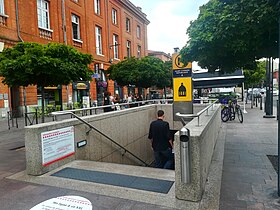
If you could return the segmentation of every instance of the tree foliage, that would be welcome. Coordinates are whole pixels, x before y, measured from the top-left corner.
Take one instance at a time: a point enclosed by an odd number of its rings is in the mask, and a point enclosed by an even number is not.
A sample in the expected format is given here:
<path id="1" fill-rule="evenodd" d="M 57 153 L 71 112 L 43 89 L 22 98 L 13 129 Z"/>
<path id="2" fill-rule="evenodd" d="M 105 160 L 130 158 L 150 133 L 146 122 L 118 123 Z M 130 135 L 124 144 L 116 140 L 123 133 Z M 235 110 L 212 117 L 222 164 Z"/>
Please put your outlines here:
<path id="1" fill-rule="evenodd" d="M 195 21 L 191 22 L 190 26 L 187 30 L 189 40 L 181 52 L 184 64 L 190 61 L 197 61 L 202 68 L 208 68 L 209 72 L 218 69 L 225 72 L 230 72 L 242 67 L 252 69 L 256 67 L 256 60 L 265 57 L 278 57 L 278 27 L 279 5 L 277 0 L 210 0 L 208 3 L 200 7 L 200 13 L 198 17 Z"/>
<path id="2" fill-rule="evenodd" d="M 160 59 L 153 57 L 147 56 L 140 59 L 134 57 L 128 58 L 116 64 L 111 65 L 107 71 L 107 76 L 108 74 L 109 79 L 115 80 L 118 84 L 118 85 L 123 86 L 134 85 L 138 87 L 147 88 L 153 86 L 157 86 L 158 88 L 162 88 L 171 84 L 172 77 L 171 70 L 171 64 L 165 63 Z"/>
<path id="3" fill-rule="evenodd" d="M 248 88 L 254 86 L 261 86 L 261 84 L 265 81 L 266 73 L 266 62 L 264 61 L 257 61 L 257 67 L 255 69 L 251 70 L 246 70 L 245 68 L 244 72 L 245 80 L 245 84 L 246 88 Z"/>
<path id="4" fill-rule="evenodd" d="M 44 87 L 48 86 L 67 85 L 72 81 L 89 80 L 92 73 L 88 65 L 92 62 L 92 56 L 88 54 L 84 54 L 78 51 L 73 47 L 62 44 L 54 43 L 50 43 L 46 45 L 24 42 L 26 43 L 19 43 L 12 48 L 5 49 L 0 55 L 0 76 L 4 77 L 2 82 L 10 87 L 15 87 L 32 85 L 36 85 L 42 88 L 42 122 L 44 122 Z"/>
<path id="5" fill-rule="evenodd" d="M 85 80 L 89 80 L 92 73 L 88 66 L 92 61 L 92 56 L 88 54 L 84 54 L 78 51 L 73 47 L 62 44 L 52 43 L 45 45 L 34 43 L 19 43 L 12 48 L 5 49 L 0 55 L 0 75 L 4 78 L 3 83 L 8 85 L 9 87 L 13 87 L 33 85 L 37 85 L 41 87 L 62 85 L 66 85 L 73 81 Z"/>
<path id="6" fill-rule="evenodd" d="M 162 79 L 158 80 L 157 87 L 160 88 L 168 87 L 172 87 L 173 83 L 172 85 L 173 80 L 172 77 L 173 77 L 172 72 L 173 72 L 172 65 L 172 61 L 168 61 L 164 62 L 164 71 L 162 71 L 160 77 L 158 77 Z"/>

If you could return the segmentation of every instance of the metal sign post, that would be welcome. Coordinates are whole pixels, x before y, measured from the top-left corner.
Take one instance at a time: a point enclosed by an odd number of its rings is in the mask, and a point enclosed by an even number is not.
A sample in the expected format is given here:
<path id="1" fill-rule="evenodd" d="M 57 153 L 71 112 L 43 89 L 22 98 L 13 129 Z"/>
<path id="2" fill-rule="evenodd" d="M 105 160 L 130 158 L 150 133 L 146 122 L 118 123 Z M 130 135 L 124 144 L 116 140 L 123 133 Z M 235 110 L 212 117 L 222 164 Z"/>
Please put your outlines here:
<path id="1" fill-rule="evenodd" d="M 277 138 L 278 142 L 278 178 L 277 176 L 278 180 L 277 185 L 278 196 L 280 197 L 280 129 L 279 118 L 278 121 L 278 130 L 277 135 L 278 133 L 278 140 Z M 280 15 L 278 21 L 279 22 L 278 31 L 279 29 L 278 46 L 279 59 L 278 64 L 278 99 L 277 103 L 278 103 L 277 113 L 279 113 L 278 111 L 280 99 L 280 79 L 279 81 L 280 77 L 279 75 L 280 67 Z"/>

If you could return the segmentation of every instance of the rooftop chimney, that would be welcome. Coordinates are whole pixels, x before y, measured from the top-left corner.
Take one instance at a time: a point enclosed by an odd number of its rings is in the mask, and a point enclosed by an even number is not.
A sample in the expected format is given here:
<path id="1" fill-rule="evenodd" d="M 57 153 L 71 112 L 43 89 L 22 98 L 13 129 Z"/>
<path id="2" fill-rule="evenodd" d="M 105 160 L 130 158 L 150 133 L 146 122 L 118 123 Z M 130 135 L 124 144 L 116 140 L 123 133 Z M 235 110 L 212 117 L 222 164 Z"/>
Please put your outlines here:
<path id="1" fill-rule="evenodd" d="M 174 53 L 179 53 L 180 49 L 179 51 L 179 47 L 175 47 L 174 49 Z"/>

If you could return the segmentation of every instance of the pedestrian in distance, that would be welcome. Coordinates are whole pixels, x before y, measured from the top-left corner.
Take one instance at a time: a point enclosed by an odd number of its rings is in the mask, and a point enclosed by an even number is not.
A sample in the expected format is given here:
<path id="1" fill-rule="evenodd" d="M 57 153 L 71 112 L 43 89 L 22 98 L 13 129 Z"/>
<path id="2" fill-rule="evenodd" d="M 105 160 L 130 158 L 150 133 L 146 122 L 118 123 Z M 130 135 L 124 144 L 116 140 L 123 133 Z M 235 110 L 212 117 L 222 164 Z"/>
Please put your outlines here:
<path id="1" fill-rule="evenodd" d="M 115 110 L 121 110 L 120 105 L 119 105 L 121 101 L 120 97 L 117 93 L 114 98 L 114 103 L 116 106 L 115 105 Z"/>
<path id="2" fill-rule="evenodd" d="M 174 156 L 172 153 L 173 144 L 172 139 L 170 133 L 169 123 L 163 120 L 164 118 L 164 111 L 162 110 L 158 110 L 157 115 L 157 120 L 153 121 L 150 125 L 148 138 L 151 140 L 152 148 L 153 148 L 156 167 L 157 168 L 173 169 L 174 163 Z"/>
<path id="3" fill-rule="evenodd" d="M 110 93 L 106 91 L 104 92 L 103 105 L 104 106 L 111 105 L 112 103 L 111 104 Z M 108 112 L 112 111 L 112 108 L 110 107 L 104 107 L 104 112 Z"/>

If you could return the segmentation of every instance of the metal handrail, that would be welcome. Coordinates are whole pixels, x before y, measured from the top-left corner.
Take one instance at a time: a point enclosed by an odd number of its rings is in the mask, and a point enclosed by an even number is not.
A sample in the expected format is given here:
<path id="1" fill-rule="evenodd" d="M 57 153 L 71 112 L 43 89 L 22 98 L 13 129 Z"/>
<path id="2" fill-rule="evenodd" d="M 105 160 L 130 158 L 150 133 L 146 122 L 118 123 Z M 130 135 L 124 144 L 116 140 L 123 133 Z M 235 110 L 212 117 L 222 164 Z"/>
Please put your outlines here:
<path id="1" fill-rule="evenodd" d="M 198 125 L 196 126 L 200 126 L 199 119 L 201 114 L 203 114 L 206 110 L 207 112 L 206 116 L 210 115 L 208 113 L 208 111 L 211 107 L 213 111 L 213 107 L 215 103 L 216 104 L 219 100 L 220 99 L 204 99 L 202 100 L 207 100 L 212 102 L 206 107 L 197 113 L 195 114 L 182 114 L 178 112 L 177 111 L 176 116 L 180 117 L 182 122 L 185 124 L 186 124 L 186 123 L 183 118 L 193 118 L 197 117 L 198 121 Z"/>
<path id="2" fill-rule="evenodd" d="M 116 106 L 124 107 L 128 107 L 131 105 L 135 105 L 139 106 L 149 104 L 162 103 L 166 103 L 173 102 L 173 99 L 156 99 L 152 100 L 149 100 L 139 101 L 127 103 L 119 103 L 110 105 L 100 106 L 91 107 L 85 108 L 75 109 L 64 111 L 56 111 L 51 113 L 55 121 L 57 119 L 56 117 L 60 115 L 67 115 L 71 113 L 82 112 L 82 115 L 87 115 L 88 110 L 90 113 L 88 114 L 92 115 L 93 113 L 96 114 L 97 114 L 97 110 L 106 108 L 107 107 L 118 107 Z"/>
<path id="3" fill-rule="evenodd" d="M 137 156 L 131 152 L 121 145 L 105 134 L 100 131 L 92 125 L 81 118 L 75 114 L 70 111 L 65 111 L 64 110 L 65 114 L 70 114 L 85 124 L 89 126 L 89 127 L 97 132 L 108 139 L 112 142 L 119 147 L 124 150 L 125 154 L 126 152 L 128 153 L 141 162 L 146 166 L 151 166 Z M 87 134 L 89 132 L 88 130 Z"/>

